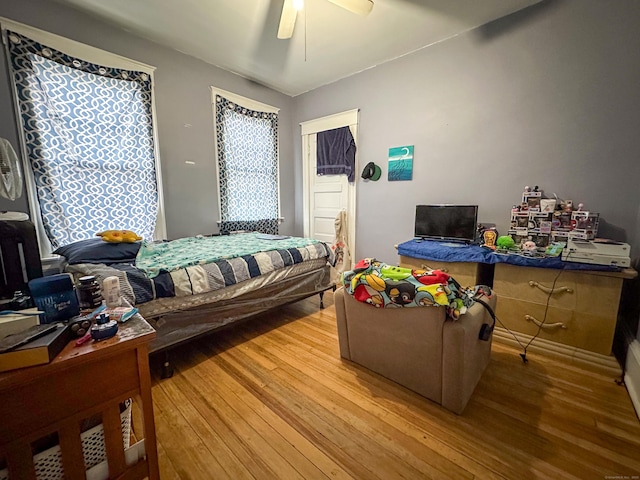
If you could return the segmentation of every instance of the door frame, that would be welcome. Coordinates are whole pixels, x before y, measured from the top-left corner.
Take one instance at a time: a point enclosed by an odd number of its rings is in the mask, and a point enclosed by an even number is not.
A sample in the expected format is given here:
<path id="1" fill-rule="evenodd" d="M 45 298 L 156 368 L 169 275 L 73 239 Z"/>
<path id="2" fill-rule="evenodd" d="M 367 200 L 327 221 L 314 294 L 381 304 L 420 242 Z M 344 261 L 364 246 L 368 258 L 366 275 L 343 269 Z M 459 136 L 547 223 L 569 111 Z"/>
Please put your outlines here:
<path id="1" fill-rule="evenodd" d="M 350 127 L 357 147 L 358 126 L 359 122 L 359 109 L 351 110 L 303 122 L 300 123 L 302 140 L 303 176 L 303 220 L 304 236 L 308 237 L 310 233 L 311 211 L 310 212 L 311 176 L 313 172 L 310 163 L 309 135 L 327 130 L 348 126 Z M 356 191 L 357 181 L 347 183 L 348 201 L 347 209 L 348 237 L 351 259 L 355 259 L 356 233 Z M 356 148 L 354 171 L 359 172 L 358 149 Z"/>

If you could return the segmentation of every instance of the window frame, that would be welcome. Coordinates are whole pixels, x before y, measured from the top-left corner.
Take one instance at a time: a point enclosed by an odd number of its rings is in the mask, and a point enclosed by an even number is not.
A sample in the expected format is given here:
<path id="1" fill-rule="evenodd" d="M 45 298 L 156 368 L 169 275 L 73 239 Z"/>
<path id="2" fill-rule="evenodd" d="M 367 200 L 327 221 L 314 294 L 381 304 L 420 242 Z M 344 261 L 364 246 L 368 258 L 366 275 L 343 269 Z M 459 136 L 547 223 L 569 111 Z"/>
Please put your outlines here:
<path id="1" fill-rule="evenodd" d="M 213 86 L 211 86 L 211 96 L 213 123 L 214 145 L 214 163 L 216 174 L 216 185 L 218 208 L 218 219 L 216 223 L 219 227 L 222 221 L 222 208 L 220 190 L 220 173 L 218 163 L 218 145 L 216 131 L 217 126 L 216 111 L 216 95 L 220 95 L 228 100 L 248 109 L 263 112 L 279 114 L 280 108 L 269 105 Z M 278 212 L 278 223 L 281 224 L 284 219 L 281 213 L 280 163 L 279 152 L 279 141 L 276 153 L 277 174 Z"/>
<path id="2" fill-rule="evenodd" d="M 166 224 L 161 166 L 155 105 L 155 86 L 154 75 L 155 67 L 103 50 L 2 17 L 0 17 L 0 24 L 3 46 L 7 45 L 7 30 L 14 31 L 42 44 L 65 53 L 73 57 L 80 58 L 91 63 L 127 70 L 134 70 L 147 73 L 151 79 L 151 96 L 152 128 L 158 198 L 158 210 L 154 235 L 154 239 L 166 239 Z M 20 118 L 16 87 L 10 67 L 9 70 L 9 83 L 11 88 L 15 122 L 18 134 L 20 155 L 29 207 L 30 220 L 35 224 L 41 259 L 44 263 L 57 261 L 60 256 L 52 254 L 52 247 L 43 226 L 34 177 L 28 158 L 24 132 Z M 8 62 L 8 52 L 5 47 Z"/>

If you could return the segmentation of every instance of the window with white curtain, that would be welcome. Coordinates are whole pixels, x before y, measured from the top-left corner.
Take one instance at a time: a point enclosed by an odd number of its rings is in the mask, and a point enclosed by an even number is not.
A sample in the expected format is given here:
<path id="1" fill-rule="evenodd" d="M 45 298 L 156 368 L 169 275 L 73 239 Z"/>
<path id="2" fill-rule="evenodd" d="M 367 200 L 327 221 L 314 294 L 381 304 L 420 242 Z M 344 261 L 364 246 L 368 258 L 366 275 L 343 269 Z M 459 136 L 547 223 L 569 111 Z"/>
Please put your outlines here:
<path id="1" fill-rule="evenodd" d="M 36 224 L 39 219 L 52 248 L 93 237 L 98 232 L 110 229 L 129 229 L 149 240 L 153 239 L 159 220 L 164 234 L 164 222 L 161 213 L 160 182 L 153 123 L 152 72 L 120 68 L 89 62 L 9 29 L 5 33 L 23 136 L 23 142 L 30 172 L 31 192 L 32 219 Z"/>
<path id="2" fill-rule="evenodd" d="M 278 140 L 278 110 L 226 92 L 213 91 L 216 130 L 217 163 L 220 211 L 220 228 L 221 234 L 236 231 L 259 231 L 263 233 L 278 234 L 279 211 Z"/>

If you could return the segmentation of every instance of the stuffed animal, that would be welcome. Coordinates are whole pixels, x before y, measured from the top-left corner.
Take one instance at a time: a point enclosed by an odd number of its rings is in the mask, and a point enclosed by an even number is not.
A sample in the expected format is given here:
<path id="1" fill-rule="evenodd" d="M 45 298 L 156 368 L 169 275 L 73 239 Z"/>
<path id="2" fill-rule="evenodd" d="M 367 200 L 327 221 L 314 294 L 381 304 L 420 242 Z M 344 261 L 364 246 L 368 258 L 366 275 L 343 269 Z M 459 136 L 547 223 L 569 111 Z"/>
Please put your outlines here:
<path id="1" fill-rule="evenodd" d="M 512 237 L 508 236 L 509 235 L 505 235 L 498 238 L 496 243 L 497 247 L 504 249 L 513 249 L 515 246 L 515 242 Z"/>
<path id="2" fill-rule="evenodd" d="M 132 231 L 128 230 L 107 230 L 96 234 L 96 236 L 100 236 L 104 241 L 111 243 L 133 243 L 137 241 L 142 240 L 142 238 Z"/>

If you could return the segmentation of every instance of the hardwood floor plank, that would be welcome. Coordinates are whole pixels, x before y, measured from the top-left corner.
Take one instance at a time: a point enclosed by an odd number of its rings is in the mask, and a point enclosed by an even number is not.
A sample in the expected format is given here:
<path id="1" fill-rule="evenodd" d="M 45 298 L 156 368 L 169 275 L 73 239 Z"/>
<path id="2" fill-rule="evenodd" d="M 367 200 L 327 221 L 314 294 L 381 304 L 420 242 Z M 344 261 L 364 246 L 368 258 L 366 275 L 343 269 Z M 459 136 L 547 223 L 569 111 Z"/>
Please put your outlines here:
<path id="1" fill-rule="evenodd" d="M 323 389 L 318 388 L 322 373 L 304 368 L 304 359 L 300 356 L 291 356 L 281 351 L 275 354 L 282 360 L 288 363 L 293 369 L 279 369 L 276 373 L 282 382 L 294 385 L 297 390 L 308 398 L 312 398 L 318 405 L 346 420 L 351 428 L 355 429 L 371 442 L 375 442 L 387 451 L 393 453 L 401 461 L 430 478 L 470 478 L 474 476 L 454 463 L 435 452 L 417 443 L 403 432 L 384 422 L 375 422 L 380 419 L 358 406 L 358 399 L 353 397 L 349 398 L 343 397 L 334 389 L 327 388 Z M 239 363 L 246 363 L 246 359 L 238 358 Z M 428 458 L 425 462 L 421 457 Z"/>
<path id="2" fill-rule="evenodd" d="M 166 406 L 159 412 L 155 412 L 157 435 L 172 464 L 181 478 L 227 478 L 224 470 L 204 444 L 188 422 L 175 407 L 185 399 L 167 395 L 165 391 L 176 392 L 175 382 L 164 382 L 161 388 L 154 389 L 153 394 L 154 403 Z"/>
<path id="3" fill-rule="evenodd" d="M 232 399 L 231 406 L 251 427 L 274 447 L 303 478 L 321 478 L 326 475 L 315 464 L 323 464 L 324 459 L 317 455 L 311 444 L 299 435 L 294 435 L 294 431 L 287 427 L 286 423 L 280 420 L 265 407 L 260 408 L 260 403 L 242 383 L 242 379 L 229 374 L 228 370 L 224 366 L 218 369 L 207 369 L 203 380 L 213 383 L 218 391 L 224 390 L 224 396 Z M 340 469 L 337 469 L 334 463 L 328 469 L 331 474 L 341 474 Z M 222 357 L 229 354 L 223 351 L 216 359 L 216 363 L 222 365 Z M 346 479 L 349 476 L 341 476 Z"/>
<path id="4" fill-rule="evenodd" d="M 216 371 L 218 375 L 214 380 L 217 386 L 224 383 L 229 389 L 239 402 L 234 404 L 244 412 L 244 418 L 250 415 L 255 415 L 267 423 L 294 448 L 299 452 L 328 477 L 333 478 L 352 478 L 344 470 L 293 428 L 283 419 L 270 409 L 245 387 L 245 381 L 235 375 L 227 367 Z M 246 354 L 251 348 L 245 348 L 235 351 L 239 354 L 247 355 L 246 361 L 251 362 L 253 357 Z M 219 354 L 218 359 L 222 360 L 229 355 L 226 351 Z M 291 449 L 287 444 L 281 446 L 285 452 Z M 305 474 L 305 478 L 309 478 L 309 473 L 317 473 L 313 471 Z"/>
<path id="5" fill-rule="evenodd" d="M 230 449 L 226 445 L 214 427 L 209 424 L 207 419 L 202 416 L 196 407 L 193 396 L 186 396 L 183 388 L 180 388 L 182 383 L 176 382 L 175 386 L 176 388 L 169 396 L 175 399 L 176 409 L 182 414 L 201 441 L 207 448 L 215 458 L 217 463 L 221 466 L 225 473 L 227 478 L 232 479 L 250 479 L 254 477 L 251 474 L 244 466 Z"/>
<path id="6" fill-rule="evenodd" d="M 182 373 L 182 378 L 178 383 L 183 390 L 198 398 L 198 408 L 205 408 L 209 415 L 217 415 L 236 439 L 231 441 L 236 447 L 241 446 L 249 456 L 259 459 L 259 464 L 268 468 L 259 473 L 255 478 L 285 478 L 300 479 L 304 478 L 293 466 L 296 462 L 283 457 L 276 447 L 278 443 L 277 439 L 278 433 L 274 431 L 269 434 L 265 434 L 263 425 L 255 426 L 260 420 L 253 417 L 247 418 L 238 412 L 237 400 L 230 395 L 224 384 L 215 382 L 215 376 L 212 372 L 217 370 L 217 359 L 210 362 L 204 361 L 195 368 L 185 369 Z M 192 350 L 178 364 L 193 358 L 205 357 Z"/>
<path id="7" fill-rule="evenodd" d="M 253 340 L 267 342 L 274 338 L 281 337 L 278 342 L 273 345 L 288 349 L 292 349 L 295 357 L 298 361 L 304 358 L 308 353 L 305 348 L 294 350 L 297 348 L 295 344 L 300 340 L 286 335 L 282 332 L 287 329 L 285 325 L 284 327 L 272 332 L 269 336 L 260 336 Z M 551 478 L 556 475 L 552 467 L 548 467 L 550 470 L 549 474 Z M 530 457 L 525 457 L 523 462 L 531 464 L 532 460 Z M 329 358 L 330 362 L 337 358 L 334 356 Z M 329 365 L 324 365 L 325 369 Z M 487 475 L 485 471 L 483 475 Z M 317 354 L 319 352 L 313 352 Z"/>
<path id="8" fill-rule="evenodd" d="M 456 451 L 446 447 L 441 441 L 445 432 L 441 432 L 434 438 L 431 427 L 412 432 L 416 428 L 401 417 L 395 415 L 391 410 L 378 407 L 376 403 L 370 403 L 371 391 L 365 383 L 361 389 L 352 388 L 346 383 L 342 383 L 339 376 L 344 368 L 342 361 L 337 359 L 337 354 L 330 359 L 329 363 L 323 362 L 319 370 L 304 368 L 305 352 L 295 350 L 294 339 L 288 338 L 276 345 L 287 345 L 288 349 L 293 349 L 294 354 L 290 357 L 293 368 L 301 368 L 308 375 L 325 386 L 332 391 L 331 396 L 340 394 L 354 402 L 358 401 L 357 408 L 363 411 L 368 411 L 379 418 L 384 418 L 385 422 L 391 422 L 398 430 L 411 433 L 415 439 L 431 448 L 443 450 L 445 455 L 452 457 L 455 464 L 463 465 L 473 473 L 483 478 L 490 478 L 498 473 L 482 466 L 469 461 L 463 456 L 459 455 Z M 391 388 L 404 389 L 397 385 L 384 380 Z M 433 403 L 413 393 L 409 394 L 435 406 Z M 305 359 L 318 364 L 317 357 L 309 357 Z M 365 375 L 378 376 L 365 370 L 360 371 Z M 267 337 L 259 337 L 262 342 L 270 342 Z M 358 375 L 350 375 L 348 381 L 353 381 Z M 381 398 L 387 394 L 383 393 L 376 397 Z M 336 373 L 336 377 L 328 375 Z M 448 411 L 448 415 L 455 416 Z"/>
<path id="9" fill-rule="evenodd" d="M 528 352 L 529 363 L 523 364 L 515 347 L 493 343 L 491 362 L 461 417 L 409 390 L 340 357 L 332 294 L 325 295 L 326 309 L 318 310 L 318 297 L 296 303 L 175 350 L 172 355 L 178 373 L 171 379 L 161 379 L 154 374 L 153 394 L 162 478 L 310 478 L 363 479 L 432 478 L 517 479 L 542 478 L 585 479 L 619 475 L 637 475 L 640 470 L 640 424 L 625 389 L 597 370 Z"/>
<path id="10" fill-rule="evenodd" d="M 340 420 L 341 428 L 336 428 L 326 421 L 326 417 L 334 418 L 311 400 L 305 397 L 293 386 L 271 381 L 264 379 L 258 383 L 252 382 L 250 378 L 255 378 L 255 372 L 247 374 L 246 370 L 250 370 L 246 364 L 240 364 L 232 358 L 226 357 L 226 369 L 233 375 L 245 378 L 245 387 L 252 389 L 253 393 L 266 405 L 280 416 L 296 426 L 296 430 L 304 434 L 306 438 L 321 446 L 322 450 L 326 452 L 327 444 L 322 441 L 328 438 L 331 446 L 330 453 L 339 465 L 356 478 L 383 478 L 377 472 L 384 474 L 387 465 L 376 459 L 373 467 L 356 465 L 351 465 L 351 458 L 371 457 L 370 451 L 373 446 L 366 442 L 360 442 L 352 437 L 354 433 Z"/>
<path id="11" fill-rule="evenodd" d="M 162 473 L 162 480 L 179 480 L 184 477 L 182 477 L 175 468 L 169 457 L 168 453 L 160 442 L 157 442 L 157 446 L 159 459 L 159 469 Z"/>
<path id="12" fill-rule="evenodd" d="M 239 462 L 257 479 L 262 478 L 275 478 L 276 474 L 259 456 L 255 454 L 254 449 L 250 442 L 244 440 L 250 437 L 243 434 L 245 430 L 241 430 L 239 435 L 237 426 L 229 425 L 229 422 L 235 420 L 235 416 L 230 420 L 226 413 L 226 404 L 214 404 L 211 397 L 201 388 L 202 382 L 198 377 L 197 385 L 180 377 L 171 378 L 182 390 L 202 416 L 219 435 L 223 443 L 217 446 L 221 448 L 228 448 L 237 457 Z M 178 360 L 178 369 L 182 366 L 183 362 L 188 360 L 187 355 Z M 215 388 L 214 384 L 208 388 Z"/>

